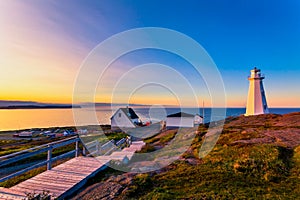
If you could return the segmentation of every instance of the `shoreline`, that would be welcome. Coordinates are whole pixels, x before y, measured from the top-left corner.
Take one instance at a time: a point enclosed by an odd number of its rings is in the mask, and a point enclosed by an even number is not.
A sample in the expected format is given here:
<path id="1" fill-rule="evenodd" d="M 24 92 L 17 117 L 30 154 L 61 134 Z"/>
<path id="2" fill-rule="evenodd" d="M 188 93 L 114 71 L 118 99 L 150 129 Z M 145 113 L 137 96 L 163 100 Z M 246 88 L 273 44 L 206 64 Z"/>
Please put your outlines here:
<path id="1" fill-rule="evenodd" d="M 94 127 L 96 126 L 107 127 L 105 128 L 110 127 L 110 124 L 91 124 L 87 125 L 79 125 L 81 126 L 71 125 L 54 126 L 40 127 L 36 127 L 16 129 L 11 129 L 1 130 L 0 128 L 0 137 L 1 135 L 2 134 L 7 134 L 18 133 L 24 131 L 44 131 L 56 129 L 75 129 L 83 127 L 81 128 Z M 281 116 L 288 115 L 298 113 L 300 113 L 300 111 L 295 111 L 293 112 L 286 113 L 282 114 L 274 113 L 264 114 L 267 115 L 274 115 L 272 114 L 279 115 L 283 115 Z M 225 119 L 225 120 L 229 118 L 243 116 L 241 115 L 237 115 L 235 116 L 227 116 Z M 205 124 L 211 123 L 215 121 L 210 121 L 212 122 L 206 122 Z M 220 120 L 217 120 L 214 122 L 218 121 Z M 250 117 L 252 116 L 247 116 Z"/>
<path id="2" fill-rule="evenodd" d="M 16 129 L 4 130 L 0 130 L 0 136 L 4 133 L 9 133 L 13 132 L 15 133 L 25 131 L 38 131 L 38 130 L 42 131 L 46 131 L 52 129 L 75 129 L 81 127 L 83 128 L 99 126 L 104 127 L 110 127 L 110 124 L 104 124 L 98 125 L 100 124 L 96 124 L 94 125 L 88 125 L 76 126 L 72 125 L 60 126 L 41 127 L 28 128 Z"/>

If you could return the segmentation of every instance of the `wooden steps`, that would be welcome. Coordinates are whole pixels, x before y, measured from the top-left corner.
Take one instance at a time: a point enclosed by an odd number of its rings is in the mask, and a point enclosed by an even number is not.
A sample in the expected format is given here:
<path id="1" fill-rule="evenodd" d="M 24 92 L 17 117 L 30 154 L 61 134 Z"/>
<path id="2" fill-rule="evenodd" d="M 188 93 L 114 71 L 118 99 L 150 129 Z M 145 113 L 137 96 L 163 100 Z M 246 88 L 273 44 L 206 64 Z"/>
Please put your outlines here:
<path id="1" fill-rule="evenodd" d="M 108 156 L 100 156 L 96 158 L 92 157 L 76 157 L 61 164 L 53 168 L 35 176 L 16 185 L 10 188 L 0 188 L 0 199 L 24 199 L 27 193 L 37 193 L 48 192 L 51 196 L 53 200 L 55 198 L 62 199 L 77 190 L 85 184 L 87 180 L 95 175 L 100 171 L 106 168 L 108 166 L 106 164 L 111 160 L 116 160 L 123 161 L 126 156 L 130 160 L 136 151 L 140 150 L 144 145 L 145 143 L 141 141 L 137 141 L 132 143 L 130 147 L 125 148 L 121 151 L 115 152 Z"/>

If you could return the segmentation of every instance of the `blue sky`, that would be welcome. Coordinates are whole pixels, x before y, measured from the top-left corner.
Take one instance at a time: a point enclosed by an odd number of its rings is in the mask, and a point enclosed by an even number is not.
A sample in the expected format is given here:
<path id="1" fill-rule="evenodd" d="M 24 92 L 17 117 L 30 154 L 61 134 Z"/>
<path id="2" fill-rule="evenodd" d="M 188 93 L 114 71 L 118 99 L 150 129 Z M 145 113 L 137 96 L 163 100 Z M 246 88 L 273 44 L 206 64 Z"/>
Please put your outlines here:
<path id="1" fill-rule="evenodd" d="M 217 0 L 207 1 L 140 1 L 118 0 L 114 1 L 68 0 L 60 1 L 15 0 L 0 2 L 0 24 L 2 28 L 0 39 L 0 68 L 4 72 L 0 78 L 2 94 L 0 98 L 6 100 L 29 100 L 53 102 L 71 102 L 74 81 L 80 65 L 89 52 L 99 43 L 112 35 L 129 29 L 141 27 L 162 27 L 171 29 L 184 33 L 198 42 L 203 46 L 214 61 L 220 71 L 224 81 L 229 106 L 246 106 L 249 70 L 254 66 L 260 67 L 266 76 L 265 88 L 269 105 L 275 107 L 300 107 L 299 77 L 300 73 L 300 2 L 291 0 L 285 1 L 232 0 L 224 1 Z M 138 54 L 138 58 L 130 55 L 118 67 L 133 65 L 156 61 L 161 63 L 173 65 L 177 69 L 186 67 L 187 78 L 193 78 L 190 74 L 189 66 L 176 56 L 171 56 L 166 53 L 146 51 Z M 24 91 L 30 91 L 30 95 L 24 96 Z M 198 98 L 207 99 L 206 94 Z M 46 87 L 48 92 L 44 93 Z"/>

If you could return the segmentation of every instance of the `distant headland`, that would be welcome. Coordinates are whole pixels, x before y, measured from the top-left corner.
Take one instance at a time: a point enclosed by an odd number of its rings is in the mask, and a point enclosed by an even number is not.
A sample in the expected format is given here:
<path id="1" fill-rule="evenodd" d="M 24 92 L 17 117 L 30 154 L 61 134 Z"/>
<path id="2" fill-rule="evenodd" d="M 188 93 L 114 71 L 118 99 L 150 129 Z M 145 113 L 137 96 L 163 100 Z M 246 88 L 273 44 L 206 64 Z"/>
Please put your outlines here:
<path id="1" fill-rule="evenodd" d="M 0 109 L 66 109 L 77 108 L 81 108 L 81 106 L 80 105 L 64 104 L 43 103 L 42 103 L 31 101 L 8 101 L 0 100 Z"/>
<path id="2" fill-rule="evenodd" d="M 77 105 L 16 105 L 14 106 L 10 106 L 0 107 L 0 109 L 66 109 L 77 108 L 81 108 L 81 106 Z"/>

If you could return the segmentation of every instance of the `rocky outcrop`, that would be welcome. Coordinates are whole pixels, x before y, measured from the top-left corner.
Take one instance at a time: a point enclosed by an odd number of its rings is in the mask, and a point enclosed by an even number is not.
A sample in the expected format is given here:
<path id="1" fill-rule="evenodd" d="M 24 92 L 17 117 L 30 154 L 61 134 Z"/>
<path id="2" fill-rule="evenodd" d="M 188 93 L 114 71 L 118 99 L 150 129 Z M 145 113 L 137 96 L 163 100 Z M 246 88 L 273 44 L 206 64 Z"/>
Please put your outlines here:
<path id="1" fill-rule="evenodd" d="M 97 200 L 95 199 L 108 200 L 115 199 L 117 198 L 122 199 L 122 195 L 121 195 L 124 190 L 126 191 L 128 186 L 132 183 L 132 179 L 136 175 L 132 173 L 127 173 L 120 175 L 116 176 L 112 176 L 107 180 L 103 182 L 97 183 L 89 187 L 82 191 L 74 197 L 72 198 L 73 200 L 77 199 L 88 200 Z"/>

